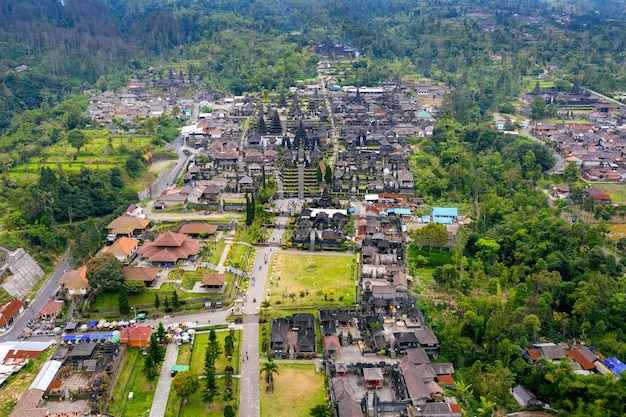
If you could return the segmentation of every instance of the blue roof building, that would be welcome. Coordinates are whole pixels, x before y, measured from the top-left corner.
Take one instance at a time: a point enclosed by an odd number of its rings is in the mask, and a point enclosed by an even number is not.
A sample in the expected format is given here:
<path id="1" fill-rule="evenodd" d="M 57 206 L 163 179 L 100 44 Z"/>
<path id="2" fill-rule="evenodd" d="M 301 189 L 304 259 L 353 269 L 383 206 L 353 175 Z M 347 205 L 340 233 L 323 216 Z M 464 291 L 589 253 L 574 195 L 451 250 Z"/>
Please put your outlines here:
<path id="1" fill-rule="evenodd" d="M 432 213 L 432 221 L 436 223 L 449 224 L 456 223 L 458 220 L 458 212 L 457 208 L 450 208 L 434 207 Z"/>

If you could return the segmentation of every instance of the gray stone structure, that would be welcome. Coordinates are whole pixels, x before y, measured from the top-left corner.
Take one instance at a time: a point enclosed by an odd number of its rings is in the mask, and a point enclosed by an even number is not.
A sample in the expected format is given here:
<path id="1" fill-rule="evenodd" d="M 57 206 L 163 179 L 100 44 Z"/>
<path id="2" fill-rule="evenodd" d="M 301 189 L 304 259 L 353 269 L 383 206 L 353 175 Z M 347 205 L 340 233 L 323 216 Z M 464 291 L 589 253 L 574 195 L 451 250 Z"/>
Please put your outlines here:
<path id="1" fill-rule="evenodd" d="M 0 246 L 0 277 L 4 281 L 1 285 L 10 295 L 16 298 L 23 298 L 44 275 L 44 272 L 34 259 L 22 248 L 12 251 L 6 247 Z"/>

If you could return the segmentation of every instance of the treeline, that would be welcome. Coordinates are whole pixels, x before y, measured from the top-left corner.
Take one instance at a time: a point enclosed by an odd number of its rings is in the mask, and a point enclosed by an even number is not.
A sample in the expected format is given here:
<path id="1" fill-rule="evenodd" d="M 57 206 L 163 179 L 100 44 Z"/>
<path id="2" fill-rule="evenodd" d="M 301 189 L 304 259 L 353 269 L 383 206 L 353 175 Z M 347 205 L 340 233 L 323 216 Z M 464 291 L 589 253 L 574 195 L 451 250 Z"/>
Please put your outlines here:
<path id="1" fill-rule="evenodd" d="M 606 356 L 619 354 L 626 330 L 623 318 L 625 313 L 626 283 L 623 278 L 623 264 L 605 250 L 608 228 L 603 224 L 591 225 L 581 221 L 571 223 L 561 216 L 562 205 L 548 205 L 548 196 L 538 187 L 547 183 L 541 173 L 554 163 L 550 150 L 540 144 L 498 133 L 488 126 L 472 123 L 462 124 L 452 118 L 437 122 L 432 138 L 423 139 L 411 163 L 419 181 L 417 187 L 427 201 L 462 206 L 474 219 L 467 227 L 459 230 L 454 246 L 443 254 L 421 250 L 421 234 L 407 252 L 408 266 L 420 276 L 419 267 L 428 264 L 435 268 L 432 275 L 437 293 L 434 297 L 422 296 L 420 301 L 441 343 L 440 359 L 452 361 L 459 369 L 457 375 L 462 391 L 460 397 L 469 413 L 479 414 L 478 409 L 510 411 L 517 407 L 507 389 L 515 383 L 525 383 L 540 399 L 562 410 L 563 415 L 595 415 L 599 403 L 603 404 L 605 415 L 624 415 L 622 402 L 608 400 L 610 396 L 626 394 L 626 385 L 609 378 L 576 376 L 567 365 L 558 366 L 541 362 L 533 366 L 527 364 L 522 357 L 522 350 L 538 342 L 557 342 L 585 341 L 596 346 Z M 428 245 L 444 246 L 442 242 L 429 237 Z M 609 395 L 603 388 L 610 388 L 614 394 Z M 585 398 L 584 403 L 571 398 Z"/>

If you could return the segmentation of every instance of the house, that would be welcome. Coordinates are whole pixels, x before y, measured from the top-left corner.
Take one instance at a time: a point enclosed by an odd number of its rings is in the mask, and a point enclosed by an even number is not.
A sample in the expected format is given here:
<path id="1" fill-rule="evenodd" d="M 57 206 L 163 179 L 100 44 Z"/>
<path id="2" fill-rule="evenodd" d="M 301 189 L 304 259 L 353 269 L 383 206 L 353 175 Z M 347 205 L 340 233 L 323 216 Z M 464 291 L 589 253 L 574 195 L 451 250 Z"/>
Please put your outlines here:
<path id="1" fill-rule="evenodd" d="M 145 231 L 150 224 L 149 220 L 133 216 L 129 216 L 123 215 L 110 222 L 106 227 L 109 233 L 108 240 L 112 241 L 116 240 L 119 236 L 136 237 L 140 237 Z"/>
<path id="2" fill-rule="evenodd" d="M 174 265 L 180 260 L 194 260 L 196 257 L 201 247 L 199 243 L 193 240 L 184 234 L 171 232 L 167 232 L 158 236 L 153 242 L 149 242 L 140 247 L 137 253 L 150 262 L 154 264 L 161 264 Z"/>
<path id="3" fill-rule="evenodd" d="M 42 308 L 39 312 L 40 317 L 45 320 L 55 320 L 58 315 L 61 311 L 64 304 L 63 301 L 56 300 L 47 302 Z"/>
<path id="4" fill-rule="evenodd" d="M 130 263 L 135 256 L 138 247 L 139 241 L 136 239 L 124 236 L 118 239 L 110 246 L 104 248 L 102 252 L 105 253 L 109 253 L 116 257 L 119 261 L 125 264 Z"/>
<path id="5" fill-rule="evenodd" d="M 457 208 L 448 208 L 434 207 L 432 210 L 432 221 L 436 223 L 449 224 L 458 222 L 458 212 Z"/>
<path id="6" fill-rule="evenodd" d="M 71 351 L 68 355 L 73 365 L 78 365 L 78 363 L 87 360 L 92 359 L 96 350 L 96 343 L 90 342 L 83 342 L 85 343 L 80 343 L 73 346 Z"/>
<path id="7" fill-rule="evenodd" d="M 147 287 L 153 286 L 160 268 L 146 267 L 137 267 L 125 266 L 122 271 L 123 275 L 125 281 L 131 281 L 131 280 L 144 282 Z"/>
<path id="8" fill-rule="evenodd" d="M 408 396 L 407 400 L 410 400 L 413 405 L 418 406 L 426 404 L 426 402 L 431 400 L 430 393 L 427 388 L 421 377 L 417 371 L 415 365 L 405 362 L 401 363 L 402 376 L 404 379 L 405 385 L 408 392 Z"/>
<path id="9" fill-rule="evenodd" d="M 181 228 L 179 232 L 190 236 L 196 238 L 201 237 L 205 237 L 209 236 L 214 235 L 217 231 L 218 226 L 216 225 L 205 222 L 192 222 L 184 224 Z"/>
<path id="10" fill-rule="evenodd" d="M 149 341 L 152 330 L 151 326 L 138 326 L 134 327 L 127 327 L 122 330 L 120 334 L 120 342 L 127 344 L 131 347 L 146 347 L 149 343 Z"/>
<path id="11" fill-rule="evenodd" d="M 297 344 L 296 348 L 298 357 L 314 357 L 316 354 L 316 343 L 315 330 L 312 328 L 303 328 L 297 331 Z"/>
<path id="12" fill-rule="evenodd" d="M 421 347 L 425 349 L 426 353 L 430 355 L 438 354 L 439 343 L 437 338 L 432 331 L 428 328 L 422 328 L 424 329 L 419 329 L 415 331 L 415 333 Z"/>
<path id="13" fill-rule="evenodd" d="M 11 326 L 17 317 L 24 311 L 24 306 L 25 304 L 22 300 L 14 299 L 0 306 L 0 328 L 7 329 Z"/>
<path id="14" fill-rule="evenodd" d="M 462 413 L 458 404 L 449 404 L 446 402 L 430 402 L 422 405 L 422 417 L 461 417 Z M 452 411 L 452 405 L 456 405 L 456 411 Z"/>
<path id="15" fill-rule="evenodd" d="M 340 343 L 337 335 L 331 335 L 327 336 L 324 336 L 322 340 L 323 346 L 324 351 L 328 352 L 328 355 L 332 357 L 339 354 L 340 348 Z"/>
<path id="16" fill-rule="evenodd" d="M 202 287 L 206 289 L 211 292 L 222 292 L 224 289 L 224 285 L 227 278 L 227 274 L 210 273 L 212 274 L 204 274 L 202 282 Z"/>
<path id="17" fill-rule="evenodd" d="M 287 350 L 287 338 L 289 330 L 289 326 L 287 322 L 284 318 L 278 318 L 272 322 L 270 338 L 270 352 L 276 357 L 281 357 L 282 353 Z"/>
<path id="18" fill-rule="evenodd" d="M 363 371 L 364 383 L 367 388 L 373 388 L 371 389 L 381 388 L 383 385 L 383 370 L 380 368 L 364 368 Z"/>
<path id="19" fill-rule="evenodd" d="M 87 269 L 85 265 L 75 270 L 66 271 L 59 280 L 60 285 L 62 290 L 65 290 L 68 296 L 81 295 L 85 295 L 89 292 L 90 288 L 88 280 L 86 274 Z"/>
<path id="20" fill-rule="evenodd" d="M 541 402 L 537 399 L 535 395 L 522 385 L 519 384 L 514 387 L 510 389 L 510 391 L 517 403 L 522 407 L 526 407 L 541 404 Z"/>

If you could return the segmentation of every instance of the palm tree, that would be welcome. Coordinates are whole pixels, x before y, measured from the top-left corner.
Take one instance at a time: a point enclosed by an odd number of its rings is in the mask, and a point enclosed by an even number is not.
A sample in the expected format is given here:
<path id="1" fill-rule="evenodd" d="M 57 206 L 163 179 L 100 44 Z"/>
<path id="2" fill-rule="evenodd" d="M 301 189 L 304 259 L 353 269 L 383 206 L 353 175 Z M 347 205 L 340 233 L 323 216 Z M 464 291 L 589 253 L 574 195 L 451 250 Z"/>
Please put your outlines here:
<path id="1" fill-rule="evenodd" d="M 484 416 L 488 416 L 493 415 L 494 412 L 497 405 L 496 403 L 489 400 L 485 397 L 484 396 L 480 396 L 481 403 L 481 407 L 480 407 L 476 410 Z"/>
<path id="2" fill-rule="evenodd" d="M 267 384 L 266 393 L 272 393 L 274 388 L 273 383 L 273 375 L 274 373 L 278 374 L 278 367 L 274 362 L 272 357 L 270 357 L 267 362 L 264 363 L 260 373 L 265 373 L 265 380 Z"/>

